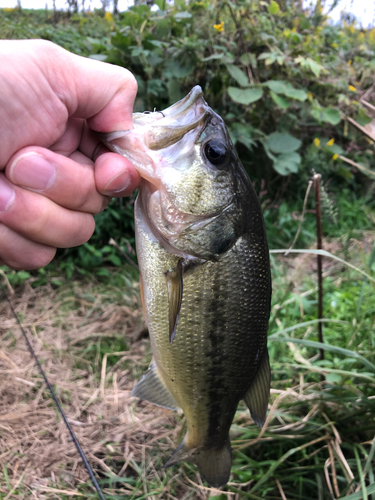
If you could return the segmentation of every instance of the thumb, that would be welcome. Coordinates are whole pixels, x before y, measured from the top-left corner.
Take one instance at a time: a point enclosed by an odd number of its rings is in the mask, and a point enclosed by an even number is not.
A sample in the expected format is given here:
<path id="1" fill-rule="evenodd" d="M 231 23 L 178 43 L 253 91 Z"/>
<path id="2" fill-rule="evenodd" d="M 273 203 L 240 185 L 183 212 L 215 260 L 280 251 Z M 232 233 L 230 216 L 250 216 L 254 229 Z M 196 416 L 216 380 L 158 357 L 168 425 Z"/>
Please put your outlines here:
<path id="1" fill-rule="evenodd" d="M 44 70 L 53 65 L 58 78 L 49 82 L 65 105 L 70 116 L 87 119 L 89 127 L 98 132 L 109 132 L 119 130 L 126 130 L 132 128 L 132 114 L 134 102 L 137 91 L 137 82 L 132 73 L 124 68 L 73 54 L 49 42 L 40 42 L 46 45 L 46 55 L 50 60 L 50 65 L 44 65 Z M 47 69 L 47 79 L 51 72 Z"/>

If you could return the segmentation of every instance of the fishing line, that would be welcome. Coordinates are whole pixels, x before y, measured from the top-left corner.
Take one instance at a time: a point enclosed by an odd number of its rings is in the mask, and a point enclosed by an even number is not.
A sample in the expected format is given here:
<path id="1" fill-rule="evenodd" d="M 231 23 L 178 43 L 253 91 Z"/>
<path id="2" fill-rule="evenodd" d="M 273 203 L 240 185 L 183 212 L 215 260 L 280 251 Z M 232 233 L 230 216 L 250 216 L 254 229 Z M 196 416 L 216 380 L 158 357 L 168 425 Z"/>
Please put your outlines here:
<path id="1" fill-rule="evenodd" d="M 93 471 L 76 437 L 61 406 L 49 381 L 43 369 L 27 335 L 20 321 L 16 312 L 13 307 L 8 295 L 6 291 L 4 291 L 5 297 L 7 301 L 26 342 L 28 349 L 36 364 L 40 372 L 61 415 L 73 441 L 80 456 L 89 474 L 91 480 L 99 496 L 100 500 L 105 500 L 105 498 L 98 483 Z"/>

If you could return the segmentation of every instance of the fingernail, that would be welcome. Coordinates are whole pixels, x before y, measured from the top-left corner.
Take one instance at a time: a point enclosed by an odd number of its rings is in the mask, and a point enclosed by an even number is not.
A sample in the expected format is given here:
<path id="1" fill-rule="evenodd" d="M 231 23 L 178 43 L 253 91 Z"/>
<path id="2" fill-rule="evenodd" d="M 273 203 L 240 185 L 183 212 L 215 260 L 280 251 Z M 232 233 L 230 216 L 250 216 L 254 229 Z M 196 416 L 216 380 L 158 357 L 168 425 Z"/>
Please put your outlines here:
<path id="1" fill-rule="evenodd" d="M 112 194 L 118 193 L 124 190 L 129 186 L 130 182 L 130 176 L 129 172 L 126 170 L 122 172 L 121 172 L 114 177 L 109 181 L 105 187 L 104 191 L 107 193 Z"/>
<path id="2" fill-rule="evenodd" d="M 9 176 L 15 184 L 31 189 L 39 191 L 43 191 L 51 187 L 55 179 L 56 173 L 54 165 L 41 155 L 33 152 L 27 153 L 17 158 L 10 167 Z"/>
<path id="3" fill-rule="evenodd" d="M 10 206 L 15 196 L 15 192 L 10 185 L 6 182 L 2 176 L 0 178 L 0 213 L 6 211 Z"/>

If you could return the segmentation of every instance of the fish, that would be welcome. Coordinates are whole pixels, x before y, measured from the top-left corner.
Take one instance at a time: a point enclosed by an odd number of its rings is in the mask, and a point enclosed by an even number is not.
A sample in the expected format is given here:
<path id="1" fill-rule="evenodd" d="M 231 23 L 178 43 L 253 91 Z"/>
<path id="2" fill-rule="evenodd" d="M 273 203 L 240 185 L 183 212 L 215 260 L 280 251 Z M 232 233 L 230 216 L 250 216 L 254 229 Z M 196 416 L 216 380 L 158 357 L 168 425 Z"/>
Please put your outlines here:
<path id="1" fill-rule="evenodd" d="M 269 400 L 271 375 L 267 345 L 267 335 L 271 297 L 271 278 L 268 246 L 261 207 L 252 184 L 237 155 L 223 120 L 205 103 L 201 86 L 195 86 L 185 98 L 162 111 L 133 114 L 134 129 L 109 133 L 101 137 L 108 148 L 128 158 L 135 166 L 142 178 L 135 206 L 136 249 L 140 270 L 141 294 L 152 347 L 153 361 L 145 374 L 133 389 L 132 395 L 160 406 L 171 409 L 182 409 L 186 419 L 187 432 L 183 440 L 163 466 L 168 468 L 182 460 L 196 464 L 202 477 L 210 486 L 221 487 L 229 481 L 232 460 L 229 431 L 240 400 L 244 400 L 255 423 L 260 427 L 264 424 Z"/>

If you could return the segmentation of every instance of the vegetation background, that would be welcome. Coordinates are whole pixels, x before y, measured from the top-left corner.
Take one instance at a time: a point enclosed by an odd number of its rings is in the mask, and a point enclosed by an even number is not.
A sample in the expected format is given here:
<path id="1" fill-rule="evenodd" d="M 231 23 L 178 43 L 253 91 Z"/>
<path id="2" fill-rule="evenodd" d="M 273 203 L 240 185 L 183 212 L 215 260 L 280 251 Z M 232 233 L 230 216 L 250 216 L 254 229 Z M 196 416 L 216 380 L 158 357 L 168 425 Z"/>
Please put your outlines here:
<path id="1" fill-rule="evenodd" d="M 46 38 L 77 54 L 124 66 L 135 74 L 139 87 L 135 111 L 162 109 L 182 98 L 196 83 L 203 87 L 206 100 L 225 120 L 238 153 L 255 186 L 263 208 L 271 252 L 289 247 L 311 249 L 316 244 L 313 195 L 305 196 L 313 173 L 322 174 L 324 248 L 343 260 L 324 259 L 324 346 L 317 344 L 317 296 L 315 255 L 271 253 L 274 288 L 269 344 L 273 376 L 269 418 L 261 435 L 241 405 L 232 428 L 234 458 L 231 482 L 220 492 L 203 486 L 193 467 L 185 464 L 163 472 L 161 466 L 183 432 L 183 417 L 129 399 L 130 389 L 150 361 L 151 354 L 142 323 L 136 273 L 109 242 L 112 237 L 135 261 L 133 214 L 134 197 L 114 201 L 96 220 L 96 232 L 88 244 L 61 252 L 52 264 L 37 272 L 16 272 L 0 267 L 2 281 L 17 292 L 12 298 L 30 330 L 67 411 L 80 427 L 108 499 L 175 498 L 247 498 L 288 499 L 375 498 L 374 462 L 375 306 L 375 184 L 374 152 L 375 130 L 375 28 L 363 30 L 352 15 L 344 14 L 339 25 L 331 24 L 319 1 L 307 8 L 295 0 L 174 1 L 174 5 L 158 0 L 154 8 L 141 3 L 120 14 L 103 10 L 78 12 L 78 4 L 70 1 L 70 12 L 27 11 L 20 8 L 0 10 L 0 38 Z M 39 375 L 33 370 L 6 303 L 1 304 L 0 347 L 0 461 L 0 498 L 71 498 L 95 498 L 86 476 L 58 424 Z M 48 428 L 41 424 L 35 413 L 49 410 Z M 324 347 L 325 358 L 320 360 L 318 347 Z M 23 424 L 25 415 L 30 423 L 28 433 Z M 58 442 L 52 461 L 52 444 Z M 14 446 L 17 433 L 23 436 Z"/>

